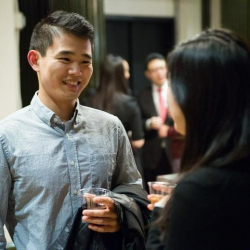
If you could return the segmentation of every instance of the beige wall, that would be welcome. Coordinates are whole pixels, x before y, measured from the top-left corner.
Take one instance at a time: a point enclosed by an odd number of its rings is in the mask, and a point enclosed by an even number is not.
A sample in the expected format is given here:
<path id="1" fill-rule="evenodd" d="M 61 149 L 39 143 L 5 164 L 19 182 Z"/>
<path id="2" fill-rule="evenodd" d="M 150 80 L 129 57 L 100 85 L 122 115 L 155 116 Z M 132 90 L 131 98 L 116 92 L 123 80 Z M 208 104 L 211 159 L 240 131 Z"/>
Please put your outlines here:
<path id="1" fill-rule="evenodd" d="M 19 38 L 18 25 L 20 26 L 21 22 L 20 19 L 20 15 L 17 14 L 17 0 L 0 0 L 0 31 L 1 35 L 0 44 L 0 53 L 1 57 L 0 66 L 0 119 L 1 119 L 20 108 L 21 106 L 20 88 L 19 69 L 19 51 L 18 42 Z"/>
<path id="2" fill-rule="evenodd" d="M 176 0 L 104 0 L 104 8 L 105 14 L 110 15 L 124 15 L 141 16 L 162 17 L 173 17 L 174 15 L 174 1 Z"/>
<path id="3" fill-rule="evenodd" d="M 176 14 L 177 18 L 176 31 L 176 42 L 178 43 L 182 41 L 190 38 L 201 31 L 202 27 L 201 5 L 201 0 L 176 0 Z"/>
<path id="4" fill-rule="evenodd" d="M 177 19 L 176 30 L 176 42 L 178 43 L 182 41 L 190 38 L 201 31 L 202 29 L 202 14 L 201 12 L 202 4 L 201 0 L 176 0 L 176 15 Z M 210 28 L 220 28 L 221 26 L 221 0 L 211 0 Z"/>
<path id="5" fill-rule="evenodd" d="M 220 28 L 221 26 L 221 0 L 211 0 L 211 28 Z"/>
<path id="6" fill-rule="evenodd" d="M 0 44 L 0 53 L 1 57 L 0 66 L 0 119 L 1 119 L 21 108 L 20 82 L 19 71 L 19 30 L 24 24 L 24 17 L 18 11 L 17 0 L 0 0 L 0 31 L 1 35 Z M 8 245 L 6 246 L 12 246 L 10 237 L 5 227 L 4 229 Z"/>

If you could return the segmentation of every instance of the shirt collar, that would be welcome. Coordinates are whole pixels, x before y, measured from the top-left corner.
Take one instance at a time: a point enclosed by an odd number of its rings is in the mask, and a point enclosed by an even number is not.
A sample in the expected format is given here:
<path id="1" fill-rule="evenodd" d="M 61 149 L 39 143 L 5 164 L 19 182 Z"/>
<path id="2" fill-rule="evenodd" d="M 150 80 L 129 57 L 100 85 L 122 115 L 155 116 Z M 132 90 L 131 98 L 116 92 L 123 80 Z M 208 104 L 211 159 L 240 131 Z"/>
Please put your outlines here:
<path id="1" fill-rule="evenodd" d="M 38 96 L 38 90 L 33 97 L 31 103 L 31 107 L 37 115 L 43 122 L 52 127 L 63 125 L 59 117 L 51 110 L 42 103 Z M 70 121 L 71 123 L 76 122 L 74 123 L 78 123 L 78 118 L 77 118 L 80 106 L 79 99 L 77 99 L 76 107 L 72 118 Z"/>
<path id="2" fill-rule="evenodd" d="M 163 92 L 165 92 L 167 89 L 168 84 L 167 83 L 167 79 L 161 87 Z M 157 92 L 159 87 L 155 84 L 152 84 L 152 87 L 153 91 Z"/>

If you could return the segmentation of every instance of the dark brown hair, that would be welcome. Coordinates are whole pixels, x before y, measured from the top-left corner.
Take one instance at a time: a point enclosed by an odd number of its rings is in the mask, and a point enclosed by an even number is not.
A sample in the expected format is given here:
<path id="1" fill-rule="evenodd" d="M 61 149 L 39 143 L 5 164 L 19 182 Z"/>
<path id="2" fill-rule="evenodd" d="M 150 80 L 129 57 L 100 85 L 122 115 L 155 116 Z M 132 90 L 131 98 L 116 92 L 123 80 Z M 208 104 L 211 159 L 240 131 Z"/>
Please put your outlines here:
<path id="1" fill-rule="evenodd" d="M 123 94 L 128 94 L 128 84 L 124 74 L 123 58 L 122 57 L 109 54 L 105 58 L 101 65 L 100 70 L 100 83 L 98 87 L 97 92 L 93 99 L 92 103 L 92 107 L 108 112 L 115 115 L 115 108 L 118 102 L 119 102 L 119 98 L 122 98 Z"/>

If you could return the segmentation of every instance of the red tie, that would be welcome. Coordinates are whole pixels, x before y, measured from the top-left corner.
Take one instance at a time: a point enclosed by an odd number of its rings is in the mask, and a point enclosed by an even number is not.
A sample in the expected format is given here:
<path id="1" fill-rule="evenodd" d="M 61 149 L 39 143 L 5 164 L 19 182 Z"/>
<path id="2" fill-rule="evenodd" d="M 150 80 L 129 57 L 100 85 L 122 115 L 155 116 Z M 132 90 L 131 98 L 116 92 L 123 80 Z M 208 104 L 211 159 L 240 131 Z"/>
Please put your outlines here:
<path id="1" fill-rule="evenodd" d="M 162 120 L 164 123 L 166 118 L 167 112 L 167 108 L 165 107 L 164 100 L 162 96 L 162 89 L 160 88 L 158 88 L 159 98 L 159 114 L 162 119 Z"/>

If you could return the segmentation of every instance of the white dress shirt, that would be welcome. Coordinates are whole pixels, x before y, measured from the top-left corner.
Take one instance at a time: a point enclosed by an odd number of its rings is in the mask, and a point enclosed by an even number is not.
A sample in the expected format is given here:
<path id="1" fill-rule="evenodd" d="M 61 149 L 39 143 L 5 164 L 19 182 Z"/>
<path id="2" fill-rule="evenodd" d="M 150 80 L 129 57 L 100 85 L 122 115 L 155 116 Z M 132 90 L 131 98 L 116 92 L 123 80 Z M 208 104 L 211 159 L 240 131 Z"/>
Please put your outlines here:
<path id="1" fill-rule="evenodd" d="M 156 109 L 156 110 L 159 116 L 159 95 L 158 88 L 159 88 L 156 84 L 152 84 L 152 91 L 153 99 Z M 161 89 L 161 94 L 164 101 L 165 106 L 166 108 L 168 107 L 167 102 L 167 90 L 168 88 L 167 79 L 161 87 L 162 91 Z"/>
<path id="2" fill-rule="evenodd" d="M 159 95 L 158 88 L 159 88 L 156 84 L 152 84 L 152 91 L 153 101 L 158 115 L 159 117 Z M 165 107 L 168 108 L 167 100 L 167 96 L 168 84 L 167 79 L 162 86 L 161 85 L 162 90 L 161 92 L 163 100 L 164 100 Z M 149 129 L 150 129 L 150 121 L 151 123 L 150 117 L 146 122 L 146 128 Z"/>

